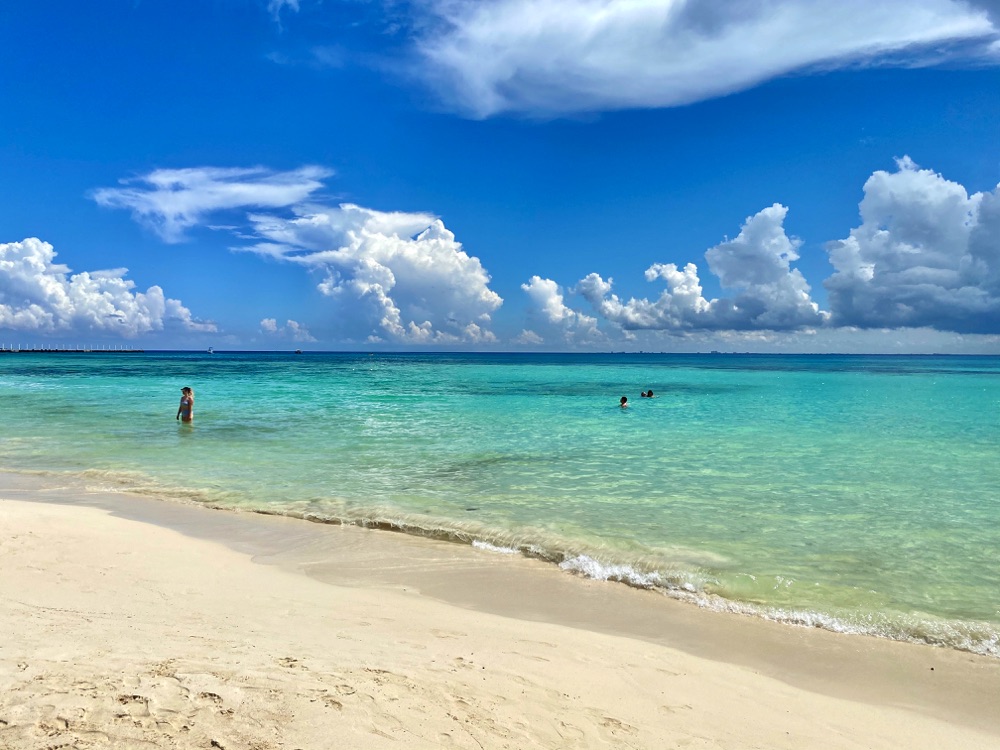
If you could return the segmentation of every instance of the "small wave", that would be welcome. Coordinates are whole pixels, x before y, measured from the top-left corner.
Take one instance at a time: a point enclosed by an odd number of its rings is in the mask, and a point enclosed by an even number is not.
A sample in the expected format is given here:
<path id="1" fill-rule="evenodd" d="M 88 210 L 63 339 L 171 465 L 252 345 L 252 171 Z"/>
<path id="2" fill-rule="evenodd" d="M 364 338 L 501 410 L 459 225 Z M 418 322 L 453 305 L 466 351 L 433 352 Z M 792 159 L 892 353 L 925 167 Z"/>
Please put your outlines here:
<path id="1" fill-rule="evenodd" d="M 513 555 L 520 554 L 519 550 L 510 547 L 498 546 L 482 540 L 475 540 L 471 543 L 473 547 L 482 550 L 500 554 Z"/>
<path id="2" fill-rule="evenodd" d="M 199 505 L 225 510 L 239 510 L 239 495 L 232 491 L 180 486 L 162 482 L 142 472 L 122 470 L 87 469 L 75 475 L 83 480 L 86 491 L 139 495 L 155 499 Z"/>
<path id="3" fill-rule="evenodd" d="M 839 611 L 829 612 L 770 606 L 726 597 L 710 592 L 720 583 L 704 569 L 689 563 L 674 570 L 659 560 L 626 561 L 605 559 L 607 552 L 581 549 L 577 540 L 561 539 L 539 529 L 522 529 L 516 532 L 470 521 L 454 522 L 425 516 L 401 514 L 397 509 L 385 507 L 353 507 L 347 502 L 326 497 L 301 500 L 279 506 L 250 505 L 236 493 L 166 486 L 139 472 L 89 470 L 78 473 L 1 468 L 6 472 L 82 482 L 87 491 L 139 494 L 161 500 L 201 505 L 221 510 L 252 512 L 264 515 L 278 515 L 319 523 L 355 526 L 375 530 L 383 530 L 466 545 L 500 555 L 521 555 L 555 564 L 563 571 L 595 580 L 620 583 L 636 588 L 659 591 L 667 596 L 709 610 L 751 616 L 795 626 L 820 628 L 840 633 L 872 636 L 958 650 L 1000 659 L 1000 628 L 995 623 L 942 619 L 929 615 L 894 612 Z"/>
<path id="4" fill-rule="evenodd" d="M 819 628 L 839 633 L 870 636 L 936 647 L 943 647 L 995 658 L 1000 657 L 1000 631 L 994 624 L 972 621 L 954 621 L 926 616 L 918 616 L 901 613 L 853 613 L 833 614 L 815 611 L 771 607 L 732 600 L 715 595 L 700 593 L 689 596 L 679 596 L 674 592 L 669 592 L 672 597 L 685 599 L 709 610 L 753 616 L 789 625 Z"/>
<path id="5" fill-rule="evenodd" d="M 579 574 L 595 580 L 620 582 L 639 588 L 668 588 L 677 585 L 686 590 L 696 591 L 694 584 L 686 581 L 678 584 L 669 580 L 658 572 L 643 572 L 627 564 L 613 564 L 603 563 L 587 555 L 578 555 L 560 562 L 559 567 L 563 570 Z"/>
<path id="6" fill-rule="evenodd" d="M 956 621 L 898 613 L 850 613 L 834 614 L 816 611 L 781 608 L 730 599 L 705 591 L 706 580 L 690 574 L 687 581 L 676 575 L 666 576 L 656 571 L 644 572 L 628 564 L 604 563 L 585 555 L 579 555 L 558 563 L 561 569 L 596 580 L 624 583 L 637 588 L 658 590 L 671 598 L 691 603 L 704 609 L 756 617 L 789 625 L 819 628 L 840 633 L 869 636 L 965 651 L 988 657 L 1000 657 L 1000 631 L 995 624 L 971 621 Z"/>

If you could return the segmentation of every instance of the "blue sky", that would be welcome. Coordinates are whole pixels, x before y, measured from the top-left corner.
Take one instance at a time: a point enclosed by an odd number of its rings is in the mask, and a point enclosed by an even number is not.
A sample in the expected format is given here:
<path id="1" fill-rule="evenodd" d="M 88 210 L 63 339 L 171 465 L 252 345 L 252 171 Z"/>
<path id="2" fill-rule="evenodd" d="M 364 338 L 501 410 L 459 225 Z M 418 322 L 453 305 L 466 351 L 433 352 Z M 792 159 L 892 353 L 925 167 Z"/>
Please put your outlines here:
<path id="1" fill-rule="evenodd" d="M 0 7 L 0 344 L 126 344 L 151 348 L 745 351 L 1000 352 L 1000 3 L 996 0 L 847 0 L 834 4 L 812 0 L 343 0 L 104 0 L 98 3 L 39 0 Z"/>

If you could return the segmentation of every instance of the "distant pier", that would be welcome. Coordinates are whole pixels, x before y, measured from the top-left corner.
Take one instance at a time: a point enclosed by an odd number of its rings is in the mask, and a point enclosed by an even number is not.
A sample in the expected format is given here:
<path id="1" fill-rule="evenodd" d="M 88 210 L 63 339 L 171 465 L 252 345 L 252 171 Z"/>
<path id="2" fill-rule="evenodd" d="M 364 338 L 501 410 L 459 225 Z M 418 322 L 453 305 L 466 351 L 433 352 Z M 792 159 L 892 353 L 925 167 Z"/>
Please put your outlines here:
<path id="1" fill-rule="evenodd" d="M 0 354 L 54 353 L 63 354 L 141 354 L 145 352 L 142 348 L 121 347 L 112 347 L 104 348 L 100 347 L 80 346 L 76 347 L 68 346 L 47 347 L 12 345 L 0 344 Z"/>

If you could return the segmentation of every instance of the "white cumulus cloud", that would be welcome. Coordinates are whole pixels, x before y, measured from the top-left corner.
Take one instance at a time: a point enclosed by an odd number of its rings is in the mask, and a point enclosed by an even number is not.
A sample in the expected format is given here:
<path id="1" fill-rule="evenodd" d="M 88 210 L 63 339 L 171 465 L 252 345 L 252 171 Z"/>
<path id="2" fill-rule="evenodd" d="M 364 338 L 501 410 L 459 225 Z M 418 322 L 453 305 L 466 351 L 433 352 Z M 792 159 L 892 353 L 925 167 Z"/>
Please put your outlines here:
<path id="1" fill-rule="evenodd" d="M 964 57 L 997 59 L 996 1 L 947 0 L 717 0 L 427 0 L 416 5 L 424 15 L 414 31 L 423 76 L 453 108 L 479 118 L 510 111 L 538 115 L 682 105 L 746 89 L 772 78 L 816 68 L 829 69 L 862 65 L 917 65 Z"/>
<path id="2" fill-rule="evenodd" d="M 823 324 L 825 317 L 810 297 L 810 287 L 798 269 L 791 268 L 791 262 L 799 259 L 797 250 L 802 241 L 787 237 L 783 225 L 788 209 L 780 204 L 775 204 L 747 219 L 738 237 L 724 242 L 708 250 L 705 256 L 711 272 L 718 277 L 723 288 L 738 291 L 732 299 L 712 300 L 709 313 L 718 319 L 717 326 L 736 329 L 790 329 Z"/>
<path id="3" fill-rule="evenodd" d="M 788 209 L 776 203 L 747 219 L 737 238 L 725 241 L 705 252 L 710 271 L 718 277 L 723 288 L 736 292 L 730 297 L 709 300 L 704 297 L 697 266 L 688 262 L 682 269 L 673 263 L 651 265 L 644 274 L 648 281 L 662 280 L 666 287 L 657 299 L 634 298 L 624 301 L 612 293 L 613 281 L 593 272 L 578 283 L 577 289 L 602 317 L 626 331 L 645 330 L 685 331 L 700 330 L 789 330 L 824 324 L 827 316 L 810 297 L 810 287 L 799 271 L 790 265 L 798 256 L 799 241 L 788 237 L 782 227 Z"/>
<path id="4" fill-rule="evenodd" d="M 851 349 L 844 335 L 861 342 L 865 330 L 877 331 L 888 342 L 891 332 L 912 347 L 914 340 L 934 341 L 945 350 L 954 343 L 938 334 L 1000 335 L 1000 188 L 970 195 L 965 187 L 902 157 L 893 172 L 878 170 L 866 181 L 860 209 L 861 223 L 845 238 L 825 245 L 834 271 L 824 282 L 828 298 L 828 312 L 812 300 L 810 285 L 794 266 L 801 243 L 783 230 L 788 209 L 777 203 L 748 218 L 735 239 L 728 239 L 705 252 L 708 268 L 729 294 L 717 299 L 706 299 L 696 264 L 654 263 L 644 273 L 648 281 L 663 281 L 665 288 L 658 298 L 621 298 L 613 292 L 613 281 L 593 272 L 578 283 L 576 290 L 589 302 L 600 318 L 621 329 L 627 338 L 639 331 L 658 331 L 688 335 L 738 336 L 739 341 L 772 344 L 779 339 L 789 341 L 823 332 L 823 340 Z M 540 308 L 554 321 L 572 320 L 573 311 L 566 307 L 555 283 L 538 281 L 533 291 Z"/>
<path id="5" fill-rule="evenodd" d="M 311 335 L 307 328 L 296 321 L 291 319 L 287 320 L 284 326 L 278 326 L 276 318 L 265 318 L 260 321 L 260 330 L 264 333 L 280 338 L 287 339 L 297 342 L 309 343 L 318 341 L 315 337 Z"/>
<path id="6" fill-rule="evenodd" d="M 527 283 L 521 285 L 522 290 L 528 295 L 541 318 L 540 323 L 553 330 L 567 343 L 580 342 L 593 342 L 604 337 L 598 326 L 597 319 L 574 310 L 566 305 L 563 290 L 555 281 L 534 275 Z M 531 335 L 538 336 L 534 331 L 524 331 L 520 338 L 526 343 L 539 343 L 531 341 Z"/>
<path id="7" fill-rule="evenodd" d="M 321 167 L 308 166 L 285 173 L 263 168 L 241 169 L 210 167 L 155 171 L 122 188 L 96 190 L 93 197 L 104 206 L 131 209 L 134 219 L 152 225 L 166 241 L 181 241 L 187 228 L 208 224 L 221 211 L 249 210 L 232 230 L 252 243 L 234 248 L 302 266 L 322 277 L 316 288 L 335 303 L 336 314 L 332 323 L 346 339 L 436 345 L 493 343 L 497 338 L 490 328 L 492 315 L 502 304 L 502 298 L 489 288 L 490 277 L 478 258 L 469 255 L 440 219 L 431 214 L 416 212 L 384 212 L 348 203 L 333 207 L 307 200 L 323 187 L 322 180 L 334 173 Z M 283 213 L 264 213 L 261 209 L 288 209 Z"/>
<path id="8" fill-rule="evenodd" d="M 973 333 L 1000 333 L 1000 186 L 991 193 L 968 194 L 964 187 L 930 170 L 919 168 L 910 158 L 899 159 L 896 172 L 876 171 L 866 182 L 860 209 L 862 223 L 845 239 L 829 243 L 827 249 L 836 272 L 825 281 L 834 324 L 863 327 L 932 327 L 940 330 Z"/>
<path id="9" fill-rule="evenodd" d="M 167 298 L 159 286 L 151 286 L 144 292 L 135 291 L 135 283 L 125 278 L 126 268 L 74 273 L 66 266 L 55 262 L 56 253 L 51 245 L 36 238 L 28 238 L 20 242 L 0 243 L 0 329 L 49 334 L 53 333 L 110 334 L 130 338 L 168 328 L 196 332 L 216 332 L 216 326 L 212 322 L 197 321 L 179 300 Z"/>
<path id="10" fill-rule="evenodd" d="M 532 330 L 528 329 L 523 329 L 520 334 L 513 339 L 513 343 L 530 346 L 538 346 L 544 343 L 544 338 Z"/>
<path id="11" fill-rule="evenodd" d="M 158 169 L 142 176 L 121 181 L 122 187 L 96 189 L 92 196 L 99 206 L 128 209 L 136 220 L 152 228 L 165 242 L 180 242 L 189 228 L 202 224 L 208 215 L 231 209 L 259 208 L 270 209 L 287 207 L 301 202 L 323 186 L 322 180 L 332 175 L 332 171 L 316 166 L 305 166 L 295 170 L 280 172 L 261 167 L 247 168 L 229 168 L 207 167 L 172 169 Z"/>
<path id="12" fill-rule="evenodd" d="M 325 295 L 340 303 L 340 310 L 351 313 L 355 336 L 365 329 L 365 335 L 398 342 L 419 344 L 488 343 L 497 340 L 489 328 L 492 313 L 502 305 L 502 298 L 489 288 L 490 277 L 478 258 L 468 255 L 442 221 L 431 214 L 377 211 L 347 203 L 334 208 L 314 205 L 296 207 L 294 218 L 256 214 L 251 216 L 255 234 L 262 240 L 250 250 L 305 266 L 324 274 L 318 288 Z"/>

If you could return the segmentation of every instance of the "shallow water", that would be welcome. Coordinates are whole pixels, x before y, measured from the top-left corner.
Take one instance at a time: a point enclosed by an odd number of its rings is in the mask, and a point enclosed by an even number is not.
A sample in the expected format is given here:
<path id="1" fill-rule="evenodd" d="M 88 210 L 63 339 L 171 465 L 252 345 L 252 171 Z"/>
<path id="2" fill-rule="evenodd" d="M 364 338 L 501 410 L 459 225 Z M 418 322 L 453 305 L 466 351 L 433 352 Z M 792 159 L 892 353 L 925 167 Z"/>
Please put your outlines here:
<path id="1" fill-rule="evenodd" d="M 360 523 L 402 526 L 410 531 L 536 555 L 579 573 L 653 587 L 700 604 L 832 628 L 928 642 L 998 655 L 1000 646 L 1000 357 L 700 355 L 93 354 L 0 354 L 4 428 L 0 443 L 0 469 L 82 474 L 93 484 L 215 504 Z M 185 426 L 174 421 L 182 384 L 196 389 L 196 422 Z M 622 394 L 630 396 L 630 409 L 617 407 Z M 638 397 L 653 387 L 656 399 Z"/>

